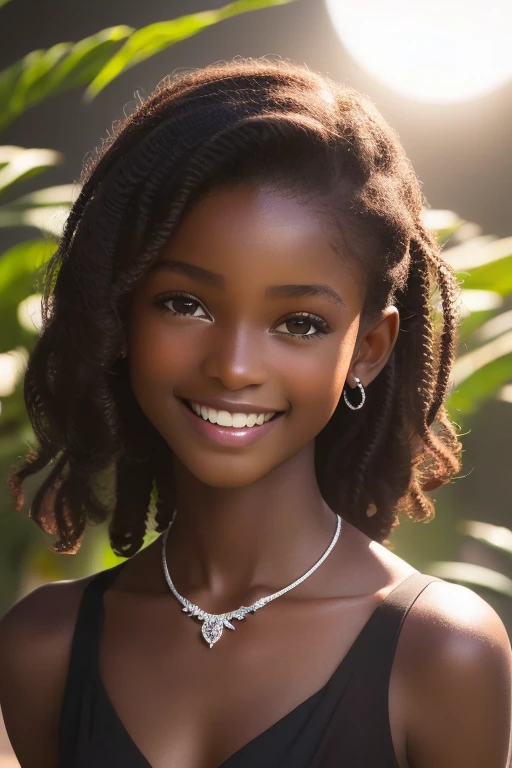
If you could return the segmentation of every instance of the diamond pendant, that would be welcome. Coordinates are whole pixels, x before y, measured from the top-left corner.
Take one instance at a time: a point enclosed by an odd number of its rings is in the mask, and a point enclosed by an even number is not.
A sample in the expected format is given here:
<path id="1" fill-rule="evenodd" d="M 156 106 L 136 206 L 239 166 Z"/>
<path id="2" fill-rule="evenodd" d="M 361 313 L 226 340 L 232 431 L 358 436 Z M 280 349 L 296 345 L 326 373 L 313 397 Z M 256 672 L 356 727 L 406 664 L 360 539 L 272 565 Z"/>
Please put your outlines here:
<path id="1" fill-rule="evenodd" d="M 228 619 L 235 618 L 241 621 L 252 610 L 244 606 L 230 613 L 217 615 L 208 613 L 202 610 L 197 606 L 190 604 L 181 609 L 190 616 L 195 616 L 203 622 L 202 629 L 202 635 L 211 648 L 220 638 L 223 632 L 224 627 L 233 630 L 236 629 Z"/>
<path id="2" fill-rule="evenodd" d="M 203 620 L 202 631 L 202 635 L 211 648 L 220 638 L 222 634 L 224 626 L 230 629 L 234 629 L 234 626 L 229 621 L 220 619 L 216 617 L 213 617 Z"/>

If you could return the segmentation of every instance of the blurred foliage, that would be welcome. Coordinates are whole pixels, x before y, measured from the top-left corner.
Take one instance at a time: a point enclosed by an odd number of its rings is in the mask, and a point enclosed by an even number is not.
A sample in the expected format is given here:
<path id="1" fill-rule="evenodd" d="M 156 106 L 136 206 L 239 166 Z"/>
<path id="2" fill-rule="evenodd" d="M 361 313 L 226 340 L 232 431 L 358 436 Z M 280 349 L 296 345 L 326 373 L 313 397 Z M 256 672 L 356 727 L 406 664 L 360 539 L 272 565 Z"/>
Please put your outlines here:
<path id="1" fill-rule="evenodd" d="M 512 578 L 497 570 L 468 562 L 434 561 L 429 564 L 428 572 L 443 579 L 462 584 L 473 589 L 494 593 L 512 600 Z M 461 535 L 466 536 L 493 550 L 504 553 L 509 559 L 512 565 L 512 531 L 508 528 L 478 521 L 463 520 L 458 523 L 457 528 Z"/>
<path id="2" fill-rule="evenodd" d="M 487 399 L 496 398 L 512 401 L 508 385 L 512 379 L 512 237 L 500 239 L 488 235 L 482 236 L 478 226 L 460 219 L 451 211 L 425 211 L 425 218 L 427 225 L 431 224 L 443 246 L 443 256 L 455 271 L 461 287 L 460 306 L 462 319 L 459 328 L 459 348 L 451 379 L 451 392 L 447 404 L 451 416 L 457 422 L 461 415 L 466 417 L 477 409 Z M 436 301 L 439 308 L 439 296 Z"/>
<path id="3" fill-rule="evenodd" d="M 482 234 L 478 226 L 461 220 L 451 211 L 429 211 L 424 215 L 436 231 L 446 260 L 455 270 L 461 286 L 461 322 L 459 326 L 459 348 L 451 378 L 451 391 L 447 405 L 451 417 L 457 424 L 462 420 L 468 423 L 472 414 L 485 402 L 493 398 L 512 403 L 512 237 L 500 239 Z M 512 599 L 512 578 L 498 570 L 467 562 L 440 560 L 424 564 L 426 572 L 446 580 L 462 584 L 470 588 L 483 591 L 487 596 L 492 593 Z M 459 537 L 471 539 L 478 542 L 486 548 L 512 555 L 512 531 L 504 527 L 476 521 L 458 520 L 454 526 Z"/>
<path id="4" fill-rule="evenodd" d="M 29 226 L 38 230 L 38 237 L 16 245 L 0 255 L 0 477 L 6 478 L 18 458 L 23 455 L 34 440 L 23 402 L 23 370 L 38 332 L 38 311 L 41 270 L 54 251 L 67 213 L 78 190 L 73 184 L 50 187 L 17 196 L 25 181 L 62 162 L 62 155 L 54 150 L 4 146 L 0 148 L 0 227 Z M 425 211 L 426 224 L 435 231 L 448 262 L 453 266 L 462 285 L 461 295 L 463 318 L 460 327 L 460 346 L 453 372 L 448 408 L 455 423 L 468 419 L 490 397 L 512 402 L 510 383 L 512 364 L 512 238 L 500 239 L 481 234 L 477 226 L 459 219 L 452 211 Z M 0 73 L 0 130 L 34 105 L 66 90 L 86 86 L 83 100 L 87 103 L 125 70 L 220 21 L 245 12 L 288 3 L 294 0 L 237 0 L 217 10 L 198 12 L 136 30 L 126 26 L 111 27 L 76 43 L 62 43 L 30 53 Z M 109 547 L 105 526 L 91 527 L 79 553 L 71 558 L 57 557 L 48 551 L 40 531 L 25 517 L 13 514 L 13 505 L 4 483 L 0 487 L 0 613 L 17 594 L 47 580 L 78 577 L 119 563 Z M 448 560 L 428 564 L 426 571 L 454 581 L 512 596 L 512 581 L 502 573 L 467 563 L 454 563 Z M 458 530 L 457 536 L 472 536 L 492 547 L 510 547 L 512 532 L 465 520 L 468 527 Z M 32 477 L 26 484 L 27 507 L 37 483 Z M 154 531 L 147 532 L 145 546 L 156 537 Z M 439 309 L 439 295 L 433 300 Z"/>
<path id="5" fill-rule="evenodd" d="M 177 43 L 202 31 L 203 29 L 244 12 L 293 2 L 293 0 L 237 0 L 219 9 L 198 12 L 169 21 L 155 23 L 136 31 L 128 38 L 123 46 L 101 70 L 89 86 L 86 92 L 86 97 L 90 99 L 97 95 L 101 90 L 120 74 L 135 65 Z"/>
<path id="6" fill-rule="evenodd" d="M 2 107 L 0 114 L 0 129 L 5 129 L 13 120 L 32 106 L 48 98 L 64 91 L 88 84 L 96 78 L 110 62 L 120 42 L 125 40 L 133 34 L 134 30 L 126 26 L 117 26 L 102 31 L 77 43 L 59 43 L 48 49 L 32 51 L 0 73 L 0 103 Z"/>
<path id="7" fill-rule="evenodd" d="M 219 9 L 190 14 L 171 20 L 152 24 L 138 30 L 124 25 L 108 28 L 76 43 L 66 42 L 57 44 L 48 49 L 33 51 L 0 73 L 0 129 L 5 128 L 12 120 L 32 106 L 63 91 L 86 85 L 85 99 L 89 101 L 117 77 L 128 69 L 181 41 L 198 33 L 210 26 L 240 14 L 269 7 L 287 4 L 295 0 L 236 0 Z"/>

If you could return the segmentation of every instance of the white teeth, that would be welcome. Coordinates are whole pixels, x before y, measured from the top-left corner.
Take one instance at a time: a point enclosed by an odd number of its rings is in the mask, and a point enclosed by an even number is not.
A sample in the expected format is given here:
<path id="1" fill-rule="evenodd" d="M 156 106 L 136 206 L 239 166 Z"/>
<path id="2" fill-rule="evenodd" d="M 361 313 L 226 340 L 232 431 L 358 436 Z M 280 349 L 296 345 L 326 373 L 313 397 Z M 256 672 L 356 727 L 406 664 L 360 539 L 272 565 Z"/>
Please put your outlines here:
<path id="1" fill-rule="evenodd" d="M 229 412 L 221 410 L 222 411 L 218 411 L 216 421 L 217 424 L 222 426 L 231 427 L 233 426 L 233 420 L 232 416 Z"/>
<path id="2" fill-rule="evenodd" d="M 245 427 L 247 423 L 246 420 L 246 415 L 242 413 L 236 413 L 232 415 L 232 422 L 231 426 L 235 427 L 236 428 L 240 428 Z"/>
<path id="3" fill-rule="evenodd" d="M 198 403 L 190 402 L 191 407 L 196 414 L 206 420 L 221 426 L 236 428 L 253 427 L 269 421 L 275 414 L 275 412 L 264 414 L 263 413 L 257 414 L 231 413 L 227 411 L 223 410 L 218 411 L 210 407 L 199 405 Z"/>

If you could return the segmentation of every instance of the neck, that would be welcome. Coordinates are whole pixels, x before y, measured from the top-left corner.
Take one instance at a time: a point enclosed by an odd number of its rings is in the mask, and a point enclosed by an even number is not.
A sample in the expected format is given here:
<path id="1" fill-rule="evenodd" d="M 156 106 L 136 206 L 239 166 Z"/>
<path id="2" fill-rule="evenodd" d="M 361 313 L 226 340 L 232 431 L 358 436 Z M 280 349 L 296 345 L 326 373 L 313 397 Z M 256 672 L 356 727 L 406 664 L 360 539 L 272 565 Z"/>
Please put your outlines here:
<path id="1" fill-rule="evenodd" d="M 181 464 L 175 467 L 178 489 L 177 514 L 168 536 L 166 552 L 170 575 L 177 590 L 190 600 L 199 603 L 202 595 L 242 603 L 251 594 L 273 593 L 293 582 L 315 564 L 330 544 L 336 530 L 337 518 L 322 499 L 315 477 L 313 447 L 309 447 L 255 483 L 242 488 L 216 488 L 199 483 Z"/>

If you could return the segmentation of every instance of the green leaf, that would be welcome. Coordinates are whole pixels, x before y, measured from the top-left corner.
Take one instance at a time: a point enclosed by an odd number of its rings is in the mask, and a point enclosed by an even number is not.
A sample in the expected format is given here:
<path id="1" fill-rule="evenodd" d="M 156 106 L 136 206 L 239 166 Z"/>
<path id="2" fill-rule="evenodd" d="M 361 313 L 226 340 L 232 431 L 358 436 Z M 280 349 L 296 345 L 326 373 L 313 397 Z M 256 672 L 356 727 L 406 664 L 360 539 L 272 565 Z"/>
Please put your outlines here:
<path id="1" fill-rule="evenodd" d="M 112 81 L 126 70 L 179 42 L 196 34 L 208 27 L 236 15 L 258 9 L 286 4 L 295 0 L 237 0 L 217 10 L 203 11 L 183 16 L 169 21 L 158 22 L 135 31 L 120 50 L 114 55 L 97 75 L 88 88 L 85 95 L 87 101 L 91 100 Z"/>
<path id="2" fill-rule="evenodd" d="M 63 155 L 55 150 L 45 149 L 26 149 L 18 147 L 16 152 L 11 153 L 11 160 L 0 169 L 0 195 L 7 189 L 13 185 L 41 173 L 49 168 L 57 165 L 63 161 Z"/>
<path id="3" fill-rule="evenodd" d="M 0 145 L 0 169 L 5 167 L 8 164 L 18 155 L 20 151 L 23 151 L 23 148 L 18 146 L 12 145 Z"/>
<path id="4" fill-rule="evenodd" d="M 61 206 L 48 207 L 20 210 L 0 209 L 0 228 L 25 226 L 38 228 L 41 232 L 46 232 L 56 238 L 58 238 L 62 232 L 69 210 L 68 208 Z"/>
<path id="5" fill-rule="evenodd" d="M 471 269 L 468 274 L 463 276 L 465 288 L 476 288 L 486 290 L 491 290 L 498 293 L 503 296 L 512 293 L 512 243 L 510 253 L 505 256 L 498 258 L 494 261 L 475 268 Z"/>
<path id="6" fill-rule="evenodd" d="M 16 386 L 15 390 L 11 395 L 2 397 L 0 412 L 0 437 L 4 434 L 11 433 L 10 425 L 20 423 L 26 418 L 26 411 L 23 396 L 23 384 L 20 380 Z"/>
<path id="7" fill-rule="evenodd" d="M 41 311 L 42 293 L 35 293 L 24 298 L 19 304 L 17 310 L 17 318 L 20 325 L 27 331 L 35 336 L 39 335 L 41 328 L 41 322 L 42 318 Z"/>
<path id="8" fill-rule="evenodd" d="M 23 196 L 5 205 L 0 207 L 0 227 L 25 226 L 33 226 L 56 237 L 60 235 L 76 193 L 76 185 L 70 184 L 51 187 L 39 190 Z"/>
<path id="9" fill-rule="evenodd" d="M 38 271 L 56 250 L 58 244 L 44 239 L 31 240 L 12 247 L 0 257 L 0 352 L 6 352 L 18 346 L 24 346 L 28 348 L 33 344 L 33 334 L 22 327 L 18 321 L 18 308 L 21 302 L 37 290 Z"/>
<path id="10" fill-rule="evenodd" d="M 455 386 L 457 386 L 482 369 L 498 359 L 512 354 L 512 331 L 509 330 L 488 342 L 479 346 L 470 352 L 457 358 L 453 367 L 452 374 L 452 380 Z"/>
<path id="11" fill-rule="evenodd" d="M 444 251 L 444 256 L 454 269 L 459 279 L 463 281 L 463 289 L 493 290 L 503 296 L 512 292 L 512 237 L 499 239 L 488 236 L 481 236 Z"/>
<path id="12" fill-rule="evenodd" d="M 465 222 L 460 220 L 455 226 L 442 228 L 435 230 L 435 235 L 438 242 L 441 246 L 446 245 L 453 236 L 460 228 Z"/>
<path id="13" fill-rule="evenodd" d="M 95 77 L 112 55 L 112 51 L 116 49 L 119 43 L 129 37 L 135 31 L 131 27 L 124 25 L 118 25 L 101 31 L 73 45 L 68 55 L 56 69 L 49 85 L 52 90 L 62 90 L 87 84 Z"/>
<path id="14" fill-rule="evenodd" d="M 25 195 L 11 202 L 2 208 L 13 210 L 23 210 L 40 207 L 71 206 L 71 205 L 79 190 L 79 185 L 71 184 L 66 184 L 40 189 Z"/>
<path id="15" fill-rule="evenodd" d="M 425 208 L 422 212 L 422 218 L 424 225 L 434 233 L 440 245 L 443 247 L 445 256 L 447 251 L 454 253 L 453 249 L 462 250 L 467 242 L 476 238 L 482 233 L 482 228 L 478 225 L 474 223 L 460 218 L 455 212 L 445 209 L 435 209 Z"/>
<path id="16" fill-rule="evenodd" d="M 510 381 L 512 370 L 512 331 L 458 359 L 455 363 L 452 375 L 461 377 L 448 399 L 447 404 L 450 412 L 461 411 L 467 413 L 474 412 L 482 402 L 496 395 L 501 387 Z M 483 365 L 482 361 L 489 351 L 489 361 Z"/>
<path id="17" fill-rule="evenodd" d="M 450 263 L 456 272 L 468 270 L 481 265 L 485 261 L 488 247 L 494 242 L 496 242 L 496 237 L 489 235 L 481 235 L 467 239 L 463 242 L 443 250 L 443 257 Z"/>
<path id="18" fill-rule="evenodd" d="M 4 432 L 17 425 L 19 421 L 18 416 L 9 413 L 9 401 L 13 401 L 16 405 L 16 398 L 13 398 L 13 394 L 20 388 L 28 360 L 28 352 L 26 348 L 22 347 L 17 347 L 16 349 L 12 349 L 7 353 L 0 355 L 0 393 L 4 399 L 4 404 L 3 415 L 2 426 Z"/>
<path id="19" fill-rule="evenodd" d="M 488 590 L 512 599 L 512 579 L 501 573 L 485 567 L 474 564 L 462 562 L 443 561 L 429 562 L 426 572 L 434 576 L 450 581 Z"/>
<path id="20" fill-rule="evenodd" d="M 7 108 L 12 96 L 16 89 L 16 85 L 23 73 L 24 67 L 24 59 L 16 62 L 0 72 L 0 130 L 9 124 L 12 118 L 10 116 Z"/>
<path id="21" fill-rule="evenodd" d="M 486 322 L 499 314 L 503 305 L 504 301 L 503 297 L 493 291 L 473 289 L 470 290 L 462 289 L 460 293 L 461 309 L 461 314 L 462 318 L 458 328 L 459 339 L 466 342 L 470 334 L 474 332 Z"/>
<path id="22" fill-rule="evenodd" d="M 89 83 L 102 69 L 122 40 L 126 39 L 134 30 L 130 27 L 121 25 L 107 29 L 76 43 L 68 42 L 56 44 L 50 48 L 33 51 L 0 73 L 0 129 L 4 128 L 15 118 L 30 107 L 51 96 L 69 89 Z"/>
<path id="23" fill-rule="evenodd" d="M 422 218 L 425 226 L 433 232 L 440 245 L 444 246 L 450 239 L 461 227 L 468 223 L 452 211 L 444 209 L 435 209 L 425 208 L 422 213 Z"/>
<path id="24" fill-rule="evenodd" d="M 80 85 L 90 84 L 85 94 L 86 100 L 90 100 L 123 71 L 211 25 L 241 13 L 289 3 L 295 0 L 237 0 L 218 10 L 201 12 L 184 16 L 170 21 L 156 23 L 136 31 L 125 25 L 108 28 L 77 43 L 68 42 L 58 43 L 50 48 L 33 51 L 0 73 L 0 131 L 28 108 L 53 95 Z M 122 40 L 128 40 L 121 50 L 114 54 Z"/>
<path id="25" fill-rule="evenodd" d="M 38 90 L 42 98 L 47 95 L 46 82 L 58 64 L 68 53 L 73 43 L 59 43 L 46 50 L 36 50 L 29 53 L 23 59 L 24 65 L 14 88 L 6 105 L 2 105 L 11 118 L 21 113 L 28 107 L 40 100 Z"/>
<path id="26" fill-rule="evenodd" d="M 468 342 L 472 335 L 489 320 L 496 316 L 495 310 L 489 309 L 478 311 L 474 310 L 461 320 L 458 327 L 458 334 L 461 342 Z"/>
<path id="27" fill-rule="evenodd" d="M 512 331 L 512 308 L 510 310 L 496 314 L 480 325 L 473 334 L 472 338 L 478 342 L 486 342 L 510 331 Z"/>
<path id="28" fill-rule="evenodd" d="M 458 523 L 458 530 L 464 535 L 470 537 L 512 557 L 512 530 L 505 527 L 477 521 L 467 520 L 463 520 Z"/>
<path id="29" fill-rule="evenodd" d="M 496 399 L 500 401 L 512 404 L 512 383 L 507 383 L 498 391 L 496 395 Z"/>
<path id="30" fill-rule="evenodd" d="M 0 294 L 4 299 L 14 282 L 19 278 L 27 275 L 31 275 L 46 263 L 55 252 L 58 244 L 42 238 L 20 243 L 10 248 L 0 256 Z"/>
<path id="31" fill-rule="evenodd" d="M 12 293 L 6 298 L 2 297 L 2 302 L 0 308 L 0 353 L 9 353 L 13 348 L 22 347 L 28 348 L 34 343 L 34 335 L 21 326 L 17 319 L 18 304 L 32 291 L 30 280 L 20 278 L 12 283 Z"/>
<path id="32" fill-rule="evenodd" d="M 48 232 L 57 238 L 60 234 L 68 216 L 69 210 L 77 192 L 76 184 L 62 184 L 55 187 L 48 187 L 18 198 L 0 207 L 0 227 L 36 227 L 44 232 Z"/>
<path id="33" fill-rule="evenodd" d="M 0 8 L 7 4 L 7 3 L 11 1 L 12 0 L 0 0 Z"/>

